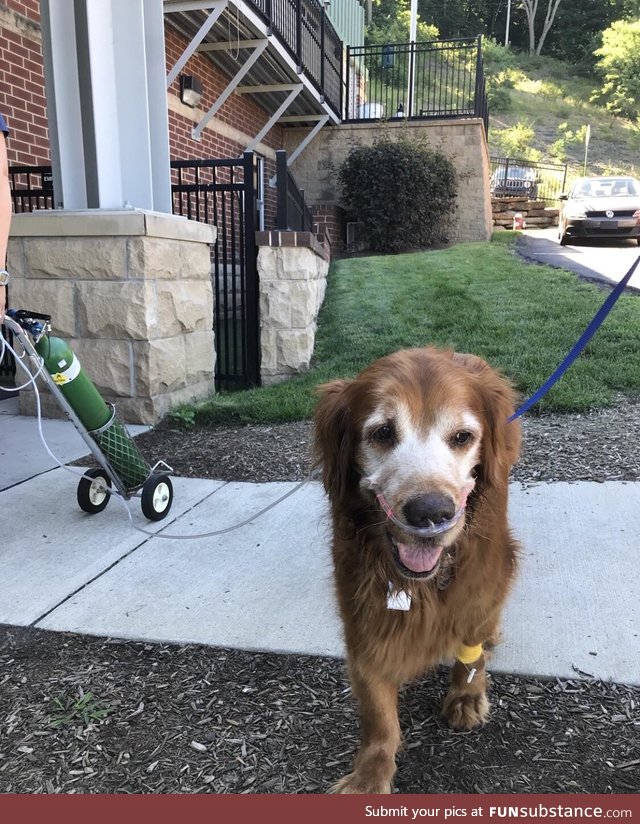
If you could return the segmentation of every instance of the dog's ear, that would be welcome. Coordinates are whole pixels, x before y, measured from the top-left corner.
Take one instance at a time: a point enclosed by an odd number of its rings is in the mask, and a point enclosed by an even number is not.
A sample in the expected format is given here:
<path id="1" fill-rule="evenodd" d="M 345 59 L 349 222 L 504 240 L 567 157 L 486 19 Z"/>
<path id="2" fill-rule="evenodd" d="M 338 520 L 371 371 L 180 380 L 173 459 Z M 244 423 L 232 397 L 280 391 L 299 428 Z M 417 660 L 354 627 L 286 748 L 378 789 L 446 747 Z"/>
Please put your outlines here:
<path id="1" fill-rule="evenodd" d="M 351 382 L 344 380 L 336 380 L 318 387 L 317 392 L 320 397 L 314 416 L 314 466 L 320 466 L 322 470 L 322 478 L 325 489 L 332 499 L 341 500 L 355 477 L 354 457 L 353 453 L 355 442 L 351 414 L 346 391 Z"/>
<path id="2" fill-rule="evenodd" d="M 456 354 L 453 358 L 476 376 L 482 401 L 485 418 L 485 427 L 482 450 L 482 475 L 485 482 L 492 486 L 497 486 L 507 483 L 509 472 L 519 455 L 521 438 L 520 421 L 508 422 L 508 418 L 513 414 L 518 398 L 516 391 L 508 379 L 477 356 L 468 354 Z"/>

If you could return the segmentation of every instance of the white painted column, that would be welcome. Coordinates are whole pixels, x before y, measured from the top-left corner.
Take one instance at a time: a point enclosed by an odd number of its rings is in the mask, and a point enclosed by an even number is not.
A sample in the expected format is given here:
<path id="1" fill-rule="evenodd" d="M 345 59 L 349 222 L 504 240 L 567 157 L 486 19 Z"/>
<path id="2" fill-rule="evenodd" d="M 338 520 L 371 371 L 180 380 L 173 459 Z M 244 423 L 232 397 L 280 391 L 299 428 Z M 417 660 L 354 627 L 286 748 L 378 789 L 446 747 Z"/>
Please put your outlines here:
<path id="1" fill-rule="evenodd" d="M 41 0 L 41 26 L 42 32 L 46 99 L 51 151 L 55 201 L 56 209 L 67 200 L 72 208 L 84 210 L 87 206 L 87 199 L 84 168 L 84 151 L 82 135 L 82 122 L 75 31 L 74 3 L 57 3 L 50 0 Z"/>
<path id="2" fill-rule="evenodd" d="M 78 0 L 62 3 L 57 0 L 42 0 L 42 20 L 49 123 L 52 139 L 56 203 L 62 201 L 65 209 L 119 209 L 131 207 L 171 213 L 168 122 L 165 75 L 163 12 L 162 0 Z"/>

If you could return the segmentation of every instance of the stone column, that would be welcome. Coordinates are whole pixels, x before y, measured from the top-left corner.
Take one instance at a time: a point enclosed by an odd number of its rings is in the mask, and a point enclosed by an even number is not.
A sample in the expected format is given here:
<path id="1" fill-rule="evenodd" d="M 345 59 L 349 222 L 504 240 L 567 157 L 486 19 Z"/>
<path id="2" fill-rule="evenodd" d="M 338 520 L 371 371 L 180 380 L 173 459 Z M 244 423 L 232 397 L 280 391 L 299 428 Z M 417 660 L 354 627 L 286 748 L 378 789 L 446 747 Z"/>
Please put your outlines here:
<path id="1" fill-rule="evenodd" d="M 330 252 L 328 242 L 308 232 L 289 232 L 271 231 L 256 233 L 256 241 L 259 247 L 258 266 L 260 289 L 261 349 L 261 378 L 263 385 L 275 384 L 308 369 L 314 349 L 317 315 L 324 299 Z"/>
<path id="2" fill-rule="evenodd" d="M 210 247 L 216 240 L 216 227 L 170 215 L 133 209 L 118 211 L 41 211 L 13 216 L 9 249 L 9 268 L 13 276 L 10 289 L 11 308 L 24 308 L 52 315 L 53 334 L 67 340 L 104 398 L 116 405 L 120 417 L 127 422 L 154 424 L 176 404 L 206 397 L 214 392 L 215 351 L 214 347 Z M 20 392 L 20 407 L 22 414 L 34 414 L 33 392 Z M 45 414 L 56 416 L 60 412 L 53 398 L 45 397 Z"/>

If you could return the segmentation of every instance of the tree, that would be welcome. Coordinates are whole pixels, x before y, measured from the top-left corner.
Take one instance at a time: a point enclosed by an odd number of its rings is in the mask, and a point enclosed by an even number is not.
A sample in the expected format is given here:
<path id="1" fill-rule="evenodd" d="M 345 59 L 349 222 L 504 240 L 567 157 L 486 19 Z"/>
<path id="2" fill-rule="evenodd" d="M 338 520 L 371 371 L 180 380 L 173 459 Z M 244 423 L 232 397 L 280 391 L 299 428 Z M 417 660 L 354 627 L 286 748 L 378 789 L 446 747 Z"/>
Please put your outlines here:
<path id="1" fill-rule="evenodd" d="M 375 0 L 371 22 L 367 28 L 366 39 L 367 44 L 376 45 L 399 43 L 405 43 L 409 42 L 410 22 L 410 0 Z M 438 38 L 438 30 L 433 26 L 426 25 L 418 14 L 417 41 L 424 41 L 432 40 Z"/>
<path id="2" fill-rule="evenodd" d="M 601 48 L 596 50 L 595 54 L 598 59 L 597 68 L 604 80 L 602 89 L 598 96 L 604 100 L 607 108 L 615 113 L 632 118 L 637 118 L 640 110 L 640 20 L 631 21 L 621 20 L 615 22 L 603 32 Z"/>
<path id="3" fill-rule="evenodd" d="M 539 37 L 536 46 L 536 38 L 535 23 L 539 4 L 539 0 L 520 0 L 522 6 L 527 17 L 529 37 L 529 54 L 541 55 L 542 48 L 547 35 L 553 24 L 561 0 L 547 0 L 547 9 L 542 31 Z"/>
<path id="4" fill-rule="evenodd" d="M 595 65 L 594 50 L 601 45 L 602 32 L 615 21 L 629 16 L 638 19 L 640 14 L 632 14 L 634 2 L 640 9 L 640 0 L 580 0 L 579 14 L 576 14 L 576 3 L 563 3 L 559 8 L 552 27 L 545 41 L 544 48 L 545 54 L 568 61 L 577 66 L 579 71 L 592 78 Z"/>

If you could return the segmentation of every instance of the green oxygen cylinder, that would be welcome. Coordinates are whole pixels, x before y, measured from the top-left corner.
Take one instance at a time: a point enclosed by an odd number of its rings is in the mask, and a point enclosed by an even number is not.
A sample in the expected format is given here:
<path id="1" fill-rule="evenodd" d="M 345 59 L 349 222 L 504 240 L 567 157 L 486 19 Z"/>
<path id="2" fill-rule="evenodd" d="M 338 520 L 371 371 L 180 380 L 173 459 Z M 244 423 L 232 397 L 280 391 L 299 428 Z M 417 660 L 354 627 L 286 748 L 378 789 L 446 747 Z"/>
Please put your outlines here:
<path id="1" fill-rule="evenodd" d="M 103 399 L 93 383 L 82 368 L 78 359 L 68 344 L 62 339 L 43 335 L 34 347 L 43 360 L 44 364 L 52 379 L 87 431 L 97 430 L 106 425 L 112 416 L 112 411 Z"/>
<path id="2" fill-rule="evenodd" d="M 98 445 L 127 490 L 132 490 L 142 485 L 150 474 L 149 467 L 130 438 L 121 422 L 116 418 L 114 410 L 104 400 L 82 367 L 77 357 L 67 343 L 60 338 L 43 335 L 35 345 L 36 352 L 43 358 L 45 367 L 59 390 L 83 426 Z"/>

